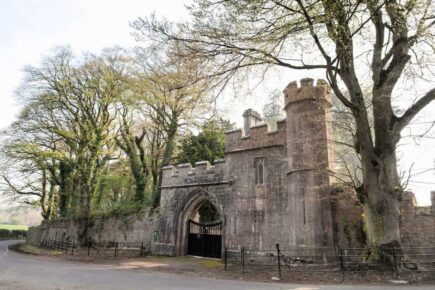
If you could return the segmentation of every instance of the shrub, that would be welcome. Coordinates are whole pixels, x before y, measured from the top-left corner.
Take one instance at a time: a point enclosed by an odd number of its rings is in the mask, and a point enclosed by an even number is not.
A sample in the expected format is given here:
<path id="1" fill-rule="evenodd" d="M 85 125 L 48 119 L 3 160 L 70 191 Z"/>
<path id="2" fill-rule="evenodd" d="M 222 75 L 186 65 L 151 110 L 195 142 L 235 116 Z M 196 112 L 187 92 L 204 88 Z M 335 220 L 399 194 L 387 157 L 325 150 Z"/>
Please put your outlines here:
<path id="1" fill-rule="evenodd" d="M 23 239 L 27 237 L 27 230 L 12 230 L 12 237 L 15 238 L 19 239 Z"/>

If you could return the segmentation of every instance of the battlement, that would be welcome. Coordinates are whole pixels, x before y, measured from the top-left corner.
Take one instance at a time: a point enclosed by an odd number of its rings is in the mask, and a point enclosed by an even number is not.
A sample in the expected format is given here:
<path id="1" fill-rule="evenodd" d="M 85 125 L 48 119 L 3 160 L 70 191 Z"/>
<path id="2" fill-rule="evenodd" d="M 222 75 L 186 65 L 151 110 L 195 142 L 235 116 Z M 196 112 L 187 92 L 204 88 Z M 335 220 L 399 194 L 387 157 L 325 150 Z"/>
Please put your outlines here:
<path id="1" fill-rule="evenodd" d="M 162 187 L 177 186 L 196 184 L 213 183 L 221 181 L 226 177 L 225 171 L 226 165 L 224 159 L 218 159 L 214 161 L 214 165 L 212 165 L 207 161 L 202 161 L 196 162 L 194 166 L 189 163 L 185 163 L 176 165 L 172 165 L 166 166 L 162 168 Z"/>
<path id="2" fill-rule="evenodd" d="M 285 145 L 286 139 L 286 118 L 277 122 L 277 130 L 273 131 L 270 131 L 268 125 L 265 123 L 258 124 L 250 127 L 249 132 L 249 136 L 246 136 L 243 129 L 239 129 L 233 130 L 226 132 L 226 148 L 225 152 L 228 153 L 259 148 L 266 147 Z"/>
<path id="3" fill-rule="evenodd" d="M 290 82 L 284 90 L 283 92 L 285 97 L 284 108 L 286 108 L 289 104 L 299 102 L 304 100 L 325 101 L 328 106 L 331 106 L 331 99 L 330 88 L 328 84 L 325 80 L 319 79 L 318 78 L 316 86 L 314 86 L 314 79 L 309 78 L 305 78 L 300 80 L 300 85 L 299 87 L 297 81 Z"/>
<path id="4" fill-rule="evenodd" d="M 435 198 L 435 191 L 431 191 L 431 205 L 426 206 L 422 206 L 418 205 L 416 200 L 415 193 L 408 191 L 404 192 L 403 191 L 401 203 L 402 208 L 406 210 L 409 214 L 410 213 L 417 215 L 417 216 L 422 215 L 434 215 L 435 217 L 435 208 L 434 204 Z"/>

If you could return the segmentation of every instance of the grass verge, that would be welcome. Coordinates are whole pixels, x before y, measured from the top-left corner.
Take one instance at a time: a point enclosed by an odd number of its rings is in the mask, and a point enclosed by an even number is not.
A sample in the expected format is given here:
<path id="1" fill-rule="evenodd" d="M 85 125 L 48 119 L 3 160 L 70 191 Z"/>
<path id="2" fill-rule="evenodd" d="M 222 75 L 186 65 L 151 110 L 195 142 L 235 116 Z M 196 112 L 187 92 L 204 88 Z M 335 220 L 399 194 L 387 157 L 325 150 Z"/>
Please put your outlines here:
<path id="1" fill-rule="evenodd" d="M 8 247 L 12 250 L 23 253 L 28 254 L 42 256 L 58 256 L 62 254 L 62 252 L 60 251 L 49 249 L 42 248 L 38 247 L 25 243 L 19 243 L 17 244 L 11 245 Z"/>

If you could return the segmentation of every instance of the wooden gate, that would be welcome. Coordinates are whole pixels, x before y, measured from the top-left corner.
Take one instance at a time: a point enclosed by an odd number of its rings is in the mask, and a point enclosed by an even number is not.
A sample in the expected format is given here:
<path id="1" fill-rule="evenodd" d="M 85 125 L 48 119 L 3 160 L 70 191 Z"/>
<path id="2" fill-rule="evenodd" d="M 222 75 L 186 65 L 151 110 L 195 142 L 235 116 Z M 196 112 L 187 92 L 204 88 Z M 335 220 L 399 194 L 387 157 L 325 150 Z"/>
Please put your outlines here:
<path id="1" fill-rule="evenodd" d="M 206 257 L 221 258 L 222 236 L 222 222 L 220 222 L 209 224 L 201 224 L 191 220 L 189 220 L 188 233 L 188 255 L 202 256 Z"/>

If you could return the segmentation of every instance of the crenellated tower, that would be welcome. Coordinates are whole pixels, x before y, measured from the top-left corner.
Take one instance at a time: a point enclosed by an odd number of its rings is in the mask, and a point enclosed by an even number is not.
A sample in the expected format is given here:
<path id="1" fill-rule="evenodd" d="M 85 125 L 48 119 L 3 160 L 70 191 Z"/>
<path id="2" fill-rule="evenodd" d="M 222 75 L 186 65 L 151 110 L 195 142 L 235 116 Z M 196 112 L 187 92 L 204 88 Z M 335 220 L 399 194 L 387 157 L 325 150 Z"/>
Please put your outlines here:
<path id="1" fill-rule="evenodd" d="M 315 87 L 313 78 L 300 80 L 300 86 L 295 82 L 291 82 L 284 90 L 284 100 L 287 122 L 286 128 L 288 168 L 287 179 L 289 199 L 293 207 L 294 215 L 293 225 L 294 243 L 298 245 L 314 246 L 318 247 L 325 246 L 331 246 L 333 242 L 332 233 L 332 224 L 330 203 L 328 202 L 331 182 L 331 171 L 333 163 L 333 154 L 330 146 L 331 126 L 331 118 L 329 110 L 331 106 L 331 99 L 329 87 L 325 81 L 319 79 Z"/>

